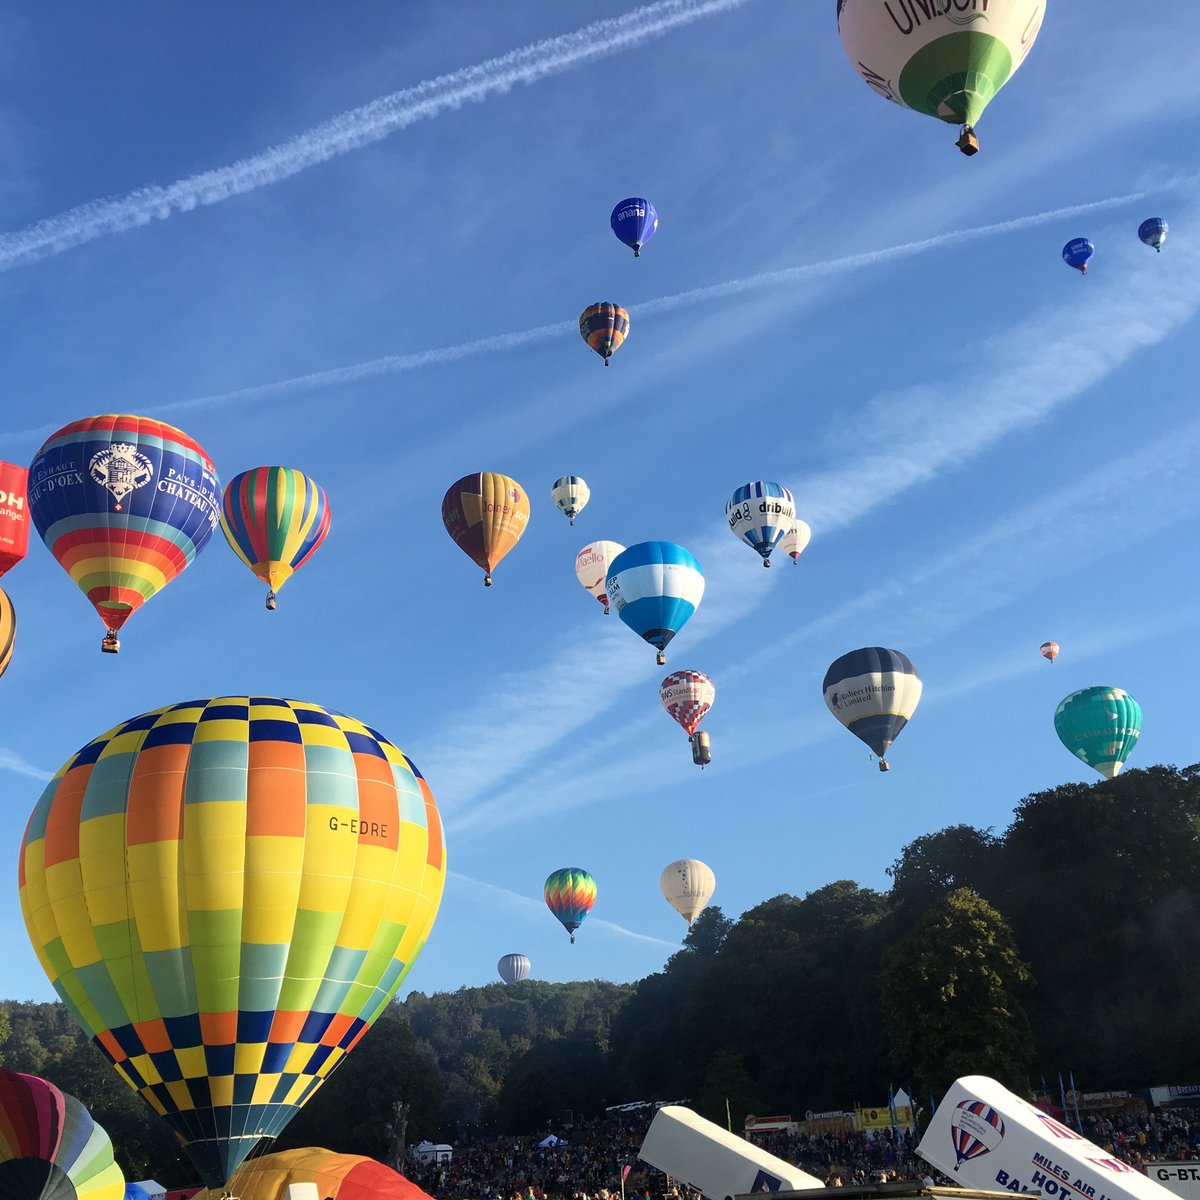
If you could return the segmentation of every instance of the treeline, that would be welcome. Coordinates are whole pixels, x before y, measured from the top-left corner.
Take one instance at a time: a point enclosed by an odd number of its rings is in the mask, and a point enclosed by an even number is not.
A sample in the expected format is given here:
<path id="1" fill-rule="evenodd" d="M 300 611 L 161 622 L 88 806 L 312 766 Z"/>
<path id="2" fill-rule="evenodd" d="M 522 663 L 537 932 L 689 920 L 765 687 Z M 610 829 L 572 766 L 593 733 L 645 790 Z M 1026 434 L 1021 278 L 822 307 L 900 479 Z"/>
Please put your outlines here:
<path id="1" fill-rule="evenodd" d="M 1069 1068 L 1082 1088 L 1102 1090 L 1175 1082 L 1200 1074 L 1193 1015 L 1200 990 L 1200 769 L 1155 767 L 1092 786 L 1074 784 L 1026 797 L 1003 834 L 962 824 L 916 839 L 895 860 L 886 894 L 840 880 L 801 897 L 779 894 L 730 921 L 715 906 L 704 912 L 663 970 L 629 986 L 602 982 L 497 984 L 431 996 L 415 993 L 393 1007 L 286 1131 L 280 1145 L 321 1144 L 386 1160 L 403 1140 L 455 1140 L 485 1132 L 533 1132 L 596 1116 L 608 1105 L 635 1099 L 689 1099 L 698 1110 L 723 1122 L 727 1099 L 733 1115 L 880 1104 L 890 1081 L 912 1087 L 920 1098 L 965 1072 L 990 1074 L 1025 1091 Z M 59 1005 L 9 1004 L 0 1008 L 0 1063 L 46 1075 L 85 1101 L 111 1134 L 130 1177 L 185 1182 L 191 1175 L 169 1136 L 79 1033 Z"/>

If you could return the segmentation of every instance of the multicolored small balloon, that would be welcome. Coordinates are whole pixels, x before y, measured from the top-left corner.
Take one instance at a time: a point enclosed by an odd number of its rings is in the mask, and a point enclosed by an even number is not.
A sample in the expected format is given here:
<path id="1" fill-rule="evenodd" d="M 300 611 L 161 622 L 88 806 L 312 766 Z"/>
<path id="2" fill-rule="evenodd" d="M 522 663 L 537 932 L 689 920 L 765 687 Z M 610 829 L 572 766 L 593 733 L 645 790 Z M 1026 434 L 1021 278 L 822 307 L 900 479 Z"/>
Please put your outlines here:
<path id="1" fill-rule="evenodd" d="M 1040 650 L 1041 655 L 1049 661 L 1053 663 L 1060 653 L 1060 648 L 1057 642 L 1047 641 L 1041 645 Z"/>
<path id="2" fill-rule="evenodd" d="M 594 906 L 597 896 L 597 887 L 594 878 L 585 870 L 575 867 L 566 867 L 551 873 L 545 881 L 544 890 L 545 901 L 551 912 L 569 933 L 571 943 L 575 943 L 575 934 Z"/>
<path id="3" fill-rule="evenodd" d="M 629 313 L 619 305 L 611 302 L 597 302 L 584 310 L 579 319 L 580 333 L 590 347 L 603 358 L 605 367 L 609 365 L 610 358 L 620 347 L 628 335 L 630 326 Z"/>
<path id="4" fill-rule="evenodd" d="M 693 670 L 680 670 L 668 675 L 660 686 L 660 700 L 669 715 L 692 737 L 715 701 L 715 686 L 711 678 L 701 672 Z"/>

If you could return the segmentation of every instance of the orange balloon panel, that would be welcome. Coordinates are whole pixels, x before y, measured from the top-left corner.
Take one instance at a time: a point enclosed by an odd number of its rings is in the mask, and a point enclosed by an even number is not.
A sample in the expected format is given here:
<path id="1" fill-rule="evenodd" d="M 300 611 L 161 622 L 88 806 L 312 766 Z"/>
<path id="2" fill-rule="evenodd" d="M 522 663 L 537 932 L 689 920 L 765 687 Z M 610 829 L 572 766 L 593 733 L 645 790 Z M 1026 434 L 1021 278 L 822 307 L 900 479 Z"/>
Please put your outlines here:
<path id="1" fill-rule="evenodd" d="M 224 1191 L 243 1200 L 286 1200 L 288 1185 L 304 1182 L 315 1182 L 320 1200 L 431 1200 L 428 1194 L 397 1172 L 370 1158 L 333 1152 L 322 1148 L 309 1147 L 269 1154 L 243 1164 Z M 223 1189 L 213 1189 L 205 1194 L 204 1200 L 220 1200 Z"/>
<path id="2" fill-rule="evenodd" d="M 516 481 L 505 475 L 492 472 L 481 472 L 465 476 L 450 487 L 443 500 L 442 517 L 447 531 L 460 548 L 489 574 L 513 548 L 525 531 L 529 520 L 530 508 L 528 494 Z"/>

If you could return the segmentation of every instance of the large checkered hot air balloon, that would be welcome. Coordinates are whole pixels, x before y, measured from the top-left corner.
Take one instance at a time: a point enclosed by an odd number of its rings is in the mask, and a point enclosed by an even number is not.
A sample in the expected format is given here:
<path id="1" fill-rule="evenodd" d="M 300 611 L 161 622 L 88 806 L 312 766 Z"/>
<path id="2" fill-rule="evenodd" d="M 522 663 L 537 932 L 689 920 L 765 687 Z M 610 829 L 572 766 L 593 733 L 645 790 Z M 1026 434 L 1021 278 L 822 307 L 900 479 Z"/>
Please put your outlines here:
<path id="1" fill-rule="evenodd" d="M 175 704 L 126 721 L 94 740 L 67 761 L 47 786 L 30 819 L 20 854 L 19 887 L 25 923 L 39 960 L 69 1012 L 130 1086 L 172 1127 L 207 1186 L 222 1187 L 261 1139 L 274 1137 L 354 1047 L 395 993 L 424 945 L 440 903 L 446 868 L 442 827 L 434 797 L 419 771 L 393 743 L 358 720 L 311 703 L 256 696 L 230 696 Z"/>
<path id="2" fill-rule="evenodd" d="M 685 731 L 693 748 L 693 760 L 703 767 L 711 761 L 711 745 L 707 733 L 700 735 L 696 732 L 700 723 L 710 710 L 715 700 L 715 686 L 710 677 L 701 672 L 693 670 L 681 670 L 668 675 L 660 686 L 660 700 L 667 712 Z"/>
<path id="3" fill-rule="evenodd" d="M 79 420 L 59 430 L 42 445 L 29 469 L 29 507 L 32 520 L 48 549 L 96 609 L 107 630 L 101 648 L 113 654 L 119 650 L 118 632 L 134 611 L 183 571 L 210 540 L 219 520 L 220 489 L 213 464 L 205 451 L 187 434 L 158 420 L 132 415 L 107 414 Z"/>
<path id="4" fill-rule="evenodd" d="M 964 154 L 972 155 L 980 149 L 974 128 L 989 103 L 1022 64 L 1038 36 L 1045 13 L 1045 0 L 957 0 L 931 4 L 924 0 L 838 0 L 837 19 L 842 46 L 863 80 L 882 97 L 898 105 L 962 127 L 958 145 Z"/>
<path id="5" fill-rule="evenodd" d="M 125 1179 L 115 1161 L 111 1141 L 81 1102 L 41 1077 L 0 1069 L 0 1196 L 7 1200 L 123 1200 Z"/>
<path id="6" fill-rule="evenodd" d="M 1139 702 L 1122 688 L 1100 686 L 1082 689 L 1069 695 L 1059 704 L 1054 717 L 1055 728 L 1060 740 L 1071 753 L 1106 778 L 1112 779 L 1119 773 L 1140 737 L 1142 726 L 1142 711 Z"/>
<path id="7" fill-rule="evenodd" d="M 330 527 L 331 513 L 325 492 L 316 482 L 298 470 L 277 466 L 262 466 L 236 475 L 226 486 L 220 520 L 223 533 L 231 548 L 260 581 L 268 586 L 266 609 L 275 610 L 276 593 L 321 545 Z"/>
<path id="8" fill-rule="evenodd" d="M 551 873 L 545 881 L 544 890 L 545 901 L 551 912 L 569 933 L 571 943 L 575 943 L 575 934 L 594 906 L 597 895 L 596 881 L 587 871 L 576 867 L 566 867 Z"/>
<path id="9" fill-rule="evenodd" d="M 492 572 L 498 564 L 515 546 L 527 528 L 530 514 L 529 496 L 513 478 L 495 472 L 476 472 L 456 481 L 447 491 L 442 502 L 442 519 L 447 532 L 463 552 L 485 571 L 484 586 L 492 586 Z"/>

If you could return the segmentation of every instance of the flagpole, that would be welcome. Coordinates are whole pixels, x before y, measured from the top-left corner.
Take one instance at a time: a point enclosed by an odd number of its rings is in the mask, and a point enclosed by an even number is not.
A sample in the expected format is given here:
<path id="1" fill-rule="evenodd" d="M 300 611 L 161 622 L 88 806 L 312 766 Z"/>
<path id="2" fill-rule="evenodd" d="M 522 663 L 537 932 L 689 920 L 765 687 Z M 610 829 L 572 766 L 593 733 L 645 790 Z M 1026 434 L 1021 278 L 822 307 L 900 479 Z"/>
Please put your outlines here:
<path id="1" fill-rule="evenodd" d="M 1076 1124 L 1078 1132 L 1083 1133 L 1083 1126 L 1079 1106 L 1078 1093 L 1073 1076 L 1073 1070 L 1069 1072 L 1074 1104 L 1076 1119 Z"/>

